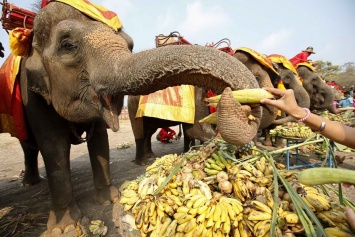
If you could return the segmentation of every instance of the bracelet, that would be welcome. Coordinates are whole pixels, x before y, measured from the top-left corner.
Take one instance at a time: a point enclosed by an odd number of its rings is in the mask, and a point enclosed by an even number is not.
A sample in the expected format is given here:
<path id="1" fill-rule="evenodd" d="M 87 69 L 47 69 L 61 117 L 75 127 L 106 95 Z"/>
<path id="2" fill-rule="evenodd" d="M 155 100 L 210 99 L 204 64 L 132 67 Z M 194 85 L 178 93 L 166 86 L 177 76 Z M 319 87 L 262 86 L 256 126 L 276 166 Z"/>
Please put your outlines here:
<path id="1" fill-rule="evenodd" d="M 310 110 L 307 108 L 302 108 L 307 112 L 306 116 L 300 119 L 296 119 L 297 122 L 302 122 L 309 118 L 309 117 L 311 114 Z"/>
<path id="2" fill-rule="evenodd" d="M 322 122 L 318 130 L 314 131 L 315 132 L 319 132 L 317 133 L 323 132 L 326 126 L 326 122 Z"/>

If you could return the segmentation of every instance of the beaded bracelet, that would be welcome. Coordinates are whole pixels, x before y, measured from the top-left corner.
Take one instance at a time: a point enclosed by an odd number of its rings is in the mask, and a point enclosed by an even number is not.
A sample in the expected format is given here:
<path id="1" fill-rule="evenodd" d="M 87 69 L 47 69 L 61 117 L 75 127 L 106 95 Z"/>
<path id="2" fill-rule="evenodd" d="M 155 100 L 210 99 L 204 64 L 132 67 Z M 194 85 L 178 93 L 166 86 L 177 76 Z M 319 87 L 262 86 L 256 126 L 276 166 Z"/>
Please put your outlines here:
<path id="1" fill-rule="evenodd" d="M 307 108 L 302 108 L 307 112 L 306 116 L 300 119 L 295 120 L 298 122 L 302 122 L 309 118 L 309 117 L 311 114 L 310 110 Z"/>

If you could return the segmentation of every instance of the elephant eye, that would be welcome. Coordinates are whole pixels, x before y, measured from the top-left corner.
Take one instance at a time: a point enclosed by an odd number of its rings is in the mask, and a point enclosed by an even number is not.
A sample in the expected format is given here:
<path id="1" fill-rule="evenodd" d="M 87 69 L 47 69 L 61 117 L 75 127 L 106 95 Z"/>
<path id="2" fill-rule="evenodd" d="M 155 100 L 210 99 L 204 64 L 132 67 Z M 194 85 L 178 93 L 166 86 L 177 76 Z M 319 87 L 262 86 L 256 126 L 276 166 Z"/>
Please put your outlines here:
<path id="1" fill-rule="evenodd" d="M 260 79 L 259 76 L 255 76 L 255 78 L 257 81 L 258 83 Z"/>
<path id="2" fill-rule="evenodd" d="M 63 40 L 60 44 L 60 50 L 67 51 L 65 52 L 70 52 L 76 49 L 78 47 L 69 40 Z"/>

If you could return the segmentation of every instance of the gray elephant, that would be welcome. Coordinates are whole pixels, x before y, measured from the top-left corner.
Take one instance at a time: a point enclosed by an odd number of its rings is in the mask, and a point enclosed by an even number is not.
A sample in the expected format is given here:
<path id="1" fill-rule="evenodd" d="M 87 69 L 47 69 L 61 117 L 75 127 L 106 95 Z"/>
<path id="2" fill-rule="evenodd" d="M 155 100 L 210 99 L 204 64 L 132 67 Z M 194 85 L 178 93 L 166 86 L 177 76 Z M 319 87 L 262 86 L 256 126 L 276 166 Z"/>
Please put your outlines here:
<path id="1" fill-rule="evenodd" d="M 246 65 L 256 78 L 261 88 L 262 87 L 273 87 L 277 88 L 281 81 L 286 89 L 293 89 L 295 92 L 295 96 L 297 101 L 300 106 L 309 108 L 310 102 L 309 97 L 306 91 L 299 82 L 298 77 L 294 76 L 296 72 L 294 68 L 286 67 L 287 61 L 282 55 L 271 55 L 267 57 L 249 48 L 242 47 L 235 50 L 234 56 L 245 65 Z M 263 132 L 265 137 L 264 145 L 270 146 L 272 145 L 271 138 L 269 134 L 269 130 L 274 128 L 275 125 L 278 125 L 286 122 L 293 121 L 293 118 L 284 114 L 277 116 L 277 111 L 273 106 L 265 107 L 263 105 L 263 114 L 260 126 L 260 128 Z M 274 146 L 283 146 L 283 143 L 281 139 L 276 139 Z"/>
<path id="2" fill-rule="evenodd" d="M 94 20 L 73 7 L 58 1 L 51 1 L 48 5 L 41 9 L 35 18 L 32 36 L 32 45 L 28 55 L 21 61 L 20 85 L 29 138 L 22 143 L 25 155 L 26 179 L 30 182 L 38 181 L 37 157 L 39 150 L 44 158 L 52 205 L 47 224 L 48 232 L 60 232 L 73 228 L 82 214 L 76 204 L 70 176 L 70 152 L 71 144 L 76 144 L 86 140 L 92 168 L 97 201 L 102 204 L 116 201 L 120 195 L 117 189 L 111 182 L 109 167 L 109 149 L 107 131 L 107 125 L 114 131 L 118 130 L 118 116 L 121 110 L 123 96 L 147 94 L 167 87 L 185 84 L 189 84 L 205 88 L 211 88 L 217 93 L 221 93 L 227 86 L 233 89 L 258 88 L 256 80 L 247 68 L 234 58 L 213 48 L 197 46 L 164 47 L 131 54 L 133 44 L 129 36 L 120 29 L 113 29 L 100 21 Z M 243 143 L 254 137 L 259 126 L 261 114 L 260 106 L 251 108 L 237 103 L 234 109 L 238 112 L 240 129 L 236 143 Z M 255 115 L 256 120 L 248 121 L 249 114 Z M 85 140 L 81 136 L 84 131 L 87 135 Z"/>
<path id="3" fill-rule="evenodd" d="M 310 110 L 327 110 L 332 113 L 336 113 L 333 103 L 335 98 L 334 94 L 331 89 L 321 78 L 316 72 L 312 66 L 308 63 L 300 63 L 295 66 L 299 75 L 303 80 L 303 86 L 309 95 L 311 103 L 310 104 Z"/>

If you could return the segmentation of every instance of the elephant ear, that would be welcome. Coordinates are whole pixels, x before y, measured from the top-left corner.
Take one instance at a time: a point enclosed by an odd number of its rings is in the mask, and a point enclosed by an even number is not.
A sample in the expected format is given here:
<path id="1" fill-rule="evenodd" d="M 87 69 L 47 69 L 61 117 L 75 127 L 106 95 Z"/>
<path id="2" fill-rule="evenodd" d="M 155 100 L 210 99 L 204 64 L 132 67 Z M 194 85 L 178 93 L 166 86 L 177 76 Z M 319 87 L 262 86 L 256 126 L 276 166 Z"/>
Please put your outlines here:
<path id="1" fill-rule="evenodd" d="M 42 57 L 41 56 L 37 50 L 33 48 L 31 51 L 30 56 L 26 59 L 25 68 L 27 80 L 27 83 L 28 89 L 36 93 L 41 95 L 46 101 L 48 105 L 51 104 L 51 93 L 50 95 L 51 87 L 49 77 L 43 63 Z"/>

